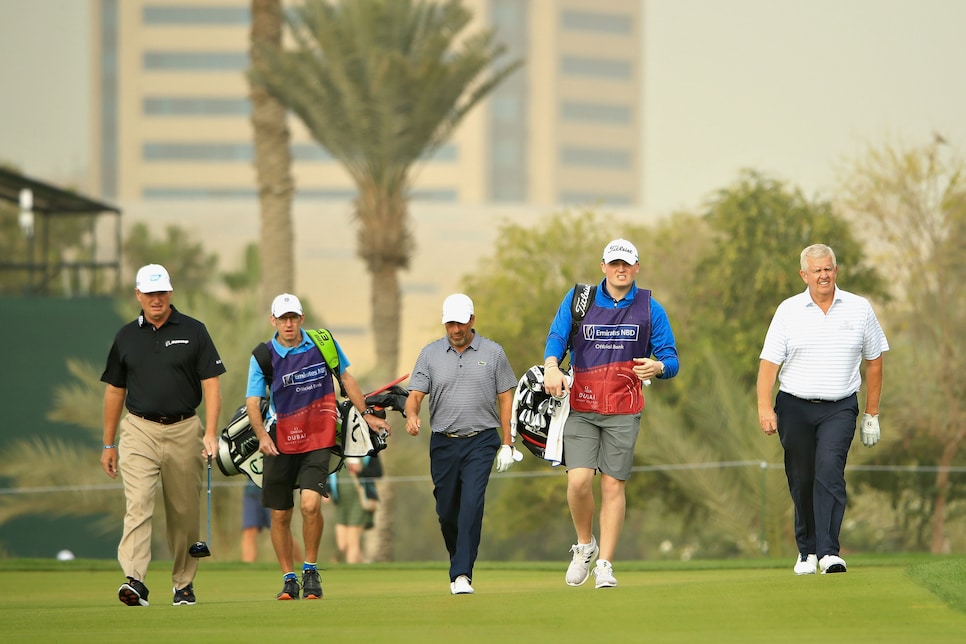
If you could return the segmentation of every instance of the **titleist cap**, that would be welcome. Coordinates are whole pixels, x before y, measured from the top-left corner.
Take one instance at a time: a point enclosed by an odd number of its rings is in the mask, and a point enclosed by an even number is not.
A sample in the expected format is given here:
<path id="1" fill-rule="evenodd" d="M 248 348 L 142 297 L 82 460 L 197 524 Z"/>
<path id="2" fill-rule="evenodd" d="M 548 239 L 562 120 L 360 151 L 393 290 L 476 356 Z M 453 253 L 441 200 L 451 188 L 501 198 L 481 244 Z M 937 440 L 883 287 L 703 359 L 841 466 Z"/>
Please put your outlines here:
<path id="1" fill-rule="evenodd" d="M 639 262 L 638 252 L 635 246 L 630 242 L 624 239 L 615 239 L 606 245 L 603 252 L 602 261 L 608 263 L 618 260 L 622 260 L 628 264 L 633 265 Z"/>

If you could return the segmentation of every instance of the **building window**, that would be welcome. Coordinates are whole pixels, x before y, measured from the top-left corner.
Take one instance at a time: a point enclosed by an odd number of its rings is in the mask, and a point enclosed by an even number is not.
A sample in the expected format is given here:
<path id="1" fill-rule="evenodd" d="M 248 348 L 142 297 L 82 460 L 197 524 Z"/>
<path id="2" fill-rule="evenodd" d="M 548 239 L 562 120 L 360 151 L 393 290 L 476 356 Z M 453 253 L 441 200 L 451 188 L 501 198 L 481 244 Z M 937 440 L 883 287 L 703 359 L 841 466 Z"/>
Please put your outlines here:
<path id="1" fill-rule="evenodd" d="M 250 13 L 247 6 L 190 6 L 148 5 L 143 8 L 143 21 L 145 25 L 214 26 L 231 26 L 248 25 L 250 21 Z"/>
<path id="2" fill-rule="evenodd" d="M 254 188 L 228 188 L 206 187 L 193 188 L 181 187 L 160 187 L 145 187 L 142 191 L 142 198 L 146 200 L 197 200 L 220 199 L 257 199 L 257 193 Z"/>
<path id="3" fill-rule="evenodd" d="M 410 191 L 409 198 L 414 201 L 422 201 L 443 202 L 452 203 L 458 201 L 458 190 L 455 188 L 439 188 L 437 189 L 418 189 Z"/>
<path id="4" fill-rule="evenodd" d="M 163 97 L 146 97 L 144 101 L 144 113 L 149 116 L 174 116 L 178 117 L 207 116 L 217 117 L 236 116 L 248 117 L 251 113 L 251 106 L 248 98 L 224 98 L 212 97 L 208 98 L 198 97 L 185 98 Z"/>
<path id="5" fill-rule="evenodd" d="M 612 205 L 630 205 L 632 202 L 630 195 L 620 194 L 580 193 L 574 192 L 564 192 L 559 195 L 559 201 L 561 204 L 574 205 L 594 205 L 600 203 Z"/>
<path id="6" fill-rule="evenodd" d="M 143 145 L 143 160 L 151 162 L 242 162 L 251 163 L 254 158 L 253 145 L 249 143 L 178 143 L 174 142 L 156 143 L 148 142 Z"/>
<path id="7" fill-rule="evenodd" d="M 564 75 L 588 76 L 609 79 L 618 79 L 625 80 L 631 78 L 633 66 L 631 62 L 627 60 L 566 56 L 561 61 L 561 70 Z"/>
<path id="8" fill-rule="evenodd" d="M 248 68 L 250 58 L 246 52 L 183 52 L 161 51 L 148 51 L 143 54 L 143 67 L 149 71 L 211 71 L 222 72 L 229 71 L 242 72 Z"/>
<path id="9" fill-rule="evenodd" d="M 563 29 L 575 31 L 589 31 L 620 35 L 632 35 L 634 23 L 631 15 L 575 11 L 562 11 L 561 16 L 561 25 Z"/>
<path id="10" fill-rule="evenodd" d="M 562 147 L 561 152 L 561 162 L 568 166 L 580 166 L 617 169 L 629 169 L 631 165 L 631 154 L 629 150 L 616 149 L 573 147 Z"/>
<path id="11" fill-rule="evenodd" d="M 615 125 L 627 125 L 631 123 L 632 111 L 630 106 L 599 103 L 564 101 L 561 106 L 561 115 L 564 120 L 588 122 Z"/>
<path id="12" fill-rule="evenodd" d="M 291 146 L 291 150 L 292 158 L 297 161 L 322 162 L 331 162 L 334 158 L 324 147 L 316 143 L 299 143 Z"/>

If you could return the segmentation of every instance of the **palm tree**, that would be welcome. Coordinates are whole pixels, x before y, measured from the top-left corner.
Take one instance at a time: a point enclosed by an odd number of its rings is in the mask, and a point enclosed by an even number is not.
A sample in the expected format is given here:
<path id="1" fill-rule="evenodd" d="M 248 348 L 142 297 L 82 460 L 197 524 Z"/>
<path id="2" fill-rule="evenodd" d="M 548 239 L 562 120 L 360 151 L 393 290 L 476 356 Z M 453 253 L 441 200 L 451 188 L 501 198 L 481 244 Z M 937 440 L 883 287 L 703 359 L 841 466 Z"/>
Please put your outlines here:
<path id="1" fill-rule="evenodd" d="M 264 87 L 303 121 L 314 138 L 345 167 L 359 191 L 354 203 L 354 216 L 358 222 L 357 253 L 365 263 L 371 279 L 371 321 L 378 363 L 372 375 L 378 383 L 392 379 L 398 365 L 401 302 L 398 271 L 408 268 L 415 248 L 408 210 L 410 174 L 413 165 L 446 142 L 468 112 L 523 62 L 496 63 L 506 48 L 496 43 L 493 29 L 462 35 L 473 15 L 456 0 L 433 2 L 426 0 L 354 0 L 350 2 L 308 0 L 285 16 L 296 45 L 289 50 L 267 45 L 253 61 L 252 80 Z"/>
<path id="2" fill-rule="evenodd" d="M 260 238 L 263 257 L 273 259 L 262 263 L 261 298 L 260 311 L 268 310 L 272 298 L 279 293 L 292 291 L 294 287 L 293 227 L 291 214 L 294 186 L 291 170 L 290 133 L 288 128 L 286 108 L 258 83 L 250 82 L 251 117 L 254 133 L 255 165 L 261 212 L 261 231 Z M 252 0 L 251 11 L 250 54 L 252 65 L 256 67 L 262 64 L 263 52 L 268 48 L 281 46 L 282 16 L 280 0 Z"/>

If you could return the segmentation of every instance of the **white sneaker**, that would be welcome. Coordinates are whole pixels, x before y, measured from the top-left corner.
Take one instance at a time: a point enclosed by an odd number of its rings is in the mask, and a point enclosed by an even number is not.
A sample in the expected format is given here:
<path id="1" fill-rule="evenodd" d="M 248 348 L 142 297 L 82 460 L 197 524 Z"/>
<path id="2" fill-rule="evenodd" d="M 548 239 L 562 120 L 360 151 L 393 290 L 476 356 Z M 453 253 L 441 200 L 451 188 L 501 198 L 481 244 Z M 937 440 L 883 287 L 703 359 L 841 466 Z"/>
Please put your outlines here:
<path id="1" fill-rule="evenodd" d="M 582 546 L 578 543 L 572 546 L 571 551 L 573 554 L 572 560 L 568 567 L 566 575 L 566 583 L 571 586 L 579 586 L 586 582 L 590 574 L 590 567 L 594 560 L 597 556 L 599 551 L 596 539 L 592 537 L 591 544 Z"/>
<path id="2" fill-rule="evenodd" d="M 474 590 L 470 583 L 469 578 L 465 575 L 460 575 L 450 584 L 451 590 L 451 594 L 455 595 L 466 594 L 473 594 Z"/>
<path id="3" fill-rule="evenodd" d="M 593 572 L 595 579 L 595 589 L 616 587 L 618 583 L 613 573 L 613 569 L 611 563 L 605 560 L 598 560 Z"/>
<path id="4" fill-rule="evenodd" d="M 837 555 L 828 554 L 822 557 L 819 563 L 822 574 L 835 573 L 845 573 L 847 570 L 846 563 L 842 558 Z"/>
<path id="5" fill-rule="evenodd" d="M 796 561 L 794 568 L 794 573 L 797 575 L 803 575 L 816 574 L 818 561 L 816 554 L 800 554 L 799 558 Z"/>

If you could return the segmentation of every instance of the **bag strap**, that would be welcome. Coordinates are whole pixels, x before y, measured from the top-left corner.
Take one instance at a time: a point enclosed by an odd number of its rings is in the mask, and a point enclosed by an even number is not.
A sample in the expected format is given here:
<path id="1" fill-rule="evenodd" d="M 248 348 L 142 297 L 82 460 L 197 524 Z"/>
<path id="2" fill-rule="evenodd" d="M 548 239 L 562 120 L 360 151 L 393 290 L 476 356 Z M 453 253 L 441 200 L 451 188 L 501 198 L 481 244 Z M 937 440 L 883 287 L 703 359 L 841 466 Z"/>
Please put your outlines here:
<path id="1" fill-rule="evenodd" d="M 565 350 L 565 356 L 567 351 L 572 351 L 573 340 L 576 334 L 581 322 L 593 304 L 596 294 L 597 284 L 588 284 L 578 283 L 574 286 L 571 304 L 571 310 L 572 322 L 570 332 Z"/>
<path id="2" fill-rule="evenodd" d="M 305 330 L 321 353 L 327 365 L 339 383 L 341 397 L 346 398 L 347 396 L 344 384 L 341 377 L 339 357 L 335 342 L 328 330 L 324 328 Z"/>
<path id="3" fill-rule="evenodd" d="M 273 368 L 271 360 L 270 351 L 267 343 L 260 343 L 251 351 L 261 369 L 266 380 L 271 383 L 273 376 Z"/>

